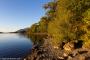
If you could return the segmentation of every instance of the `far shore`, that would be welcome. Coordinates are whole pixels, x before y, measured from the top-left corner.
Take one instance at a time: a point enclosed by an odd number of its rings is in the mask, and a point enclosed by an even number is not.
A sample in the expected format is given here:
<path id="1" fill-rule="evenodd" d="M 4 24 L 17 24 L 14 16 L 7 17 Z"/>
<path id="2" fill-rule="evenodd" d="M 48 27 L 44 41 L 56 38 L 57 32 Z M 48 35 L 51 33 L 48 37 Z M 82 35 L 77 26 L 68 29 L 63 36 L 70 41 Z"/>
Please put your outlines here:
<path id="1" fill-rule="evenodd" d="M 12 33 L 19 33 L 17 32 L 0 32 L 0 34 Z"/>

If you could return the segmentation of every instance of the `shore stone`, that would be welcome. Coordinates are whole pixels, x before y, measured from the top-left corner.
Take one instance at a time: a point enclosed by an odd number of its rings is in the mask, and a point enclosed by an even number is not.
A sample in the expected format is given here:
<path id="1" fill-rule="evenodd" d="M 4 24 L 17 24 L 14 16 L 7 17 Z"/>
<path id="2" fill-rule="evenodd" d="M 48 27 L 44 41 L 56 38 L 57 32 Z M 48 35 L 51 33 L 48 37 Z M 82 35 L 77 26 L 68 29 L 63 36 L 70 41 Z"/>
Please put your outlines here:
<path id="1" fill-rule="evenodd" d="M 69 42 L 67 43 L 63 46 L 63 47 L 65 51 L 72 52 L 70 51 L 74 50 L 74 43 L 70 42 Z"/>

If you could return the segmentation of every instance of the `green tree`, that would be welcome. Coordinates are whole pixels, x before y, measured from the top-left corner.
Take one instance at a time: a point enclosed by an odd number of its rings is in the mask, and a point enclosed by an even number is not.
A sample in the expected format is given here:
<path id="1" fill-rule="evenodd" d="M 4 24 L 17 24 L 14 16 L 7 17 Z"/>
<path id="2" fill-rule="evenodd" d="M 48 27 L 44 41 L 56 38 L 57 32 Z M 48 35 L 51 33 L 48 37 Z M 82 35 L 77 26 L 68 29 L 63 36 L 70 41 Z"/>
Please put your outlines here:
<path id="1" fill-rule="evenodd" d="M 45 33 L 47 33 L 48 25 L 49 22 L 47 17 L 42 17 L 39 23 L 39 28 L 40 32 Z"/>
<path id="2" fill-rule="evenodd" d="M 60 43 L 61 45 L 61 42 L 65 40 L 66 41 L 71 41 L 80 40 L 83 34 L 84 36 L 86 34 L 86 30 L 85 32 L 82 28 L 85 24 L 83 20 L 83 15 L 82 14 L 90 8 L 90 0 L 64 0 L 66 1 L 62 0 L 58 0 L 57 3 L 56 9 L 55 12 L 55 16 L 53 17 L 52 18 L 51 22 L 49 24 L 48 33 L 52 35 L 53 39 L 52 37 L 52 45 L 57 45 L 58 47 Z"/>
<path id="3" fill-rule="evenodd" d="M 26 34 L 30 35 L 34 33 L 37 33 L 38 31 L 38 23 L 33 24 L 29 29 L 28 27 Z"/>

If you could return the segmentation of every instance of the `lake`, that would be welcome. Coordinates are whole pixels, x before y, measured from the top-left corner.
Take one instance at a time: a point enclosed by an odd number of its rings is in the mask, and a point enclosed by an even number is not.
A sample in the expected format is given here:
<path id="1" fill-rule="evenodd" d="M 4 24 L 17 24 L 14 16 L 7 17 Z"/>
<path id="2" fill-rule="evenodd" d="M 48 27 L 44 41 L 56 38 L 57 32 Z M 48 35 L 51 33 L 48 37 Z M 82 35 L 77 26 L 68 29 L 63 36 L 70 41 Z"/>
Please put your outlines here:
<path id="1" fill-rule="evenodd" d="M 18 34 L 10 33 L 12 34 L 6 33 L 8 34 L 0 34 L 0 58 L 21 58 L 25 56 L 31 51 L 32 45 L 32 41 L 26 37 L 22 35 Z"/>

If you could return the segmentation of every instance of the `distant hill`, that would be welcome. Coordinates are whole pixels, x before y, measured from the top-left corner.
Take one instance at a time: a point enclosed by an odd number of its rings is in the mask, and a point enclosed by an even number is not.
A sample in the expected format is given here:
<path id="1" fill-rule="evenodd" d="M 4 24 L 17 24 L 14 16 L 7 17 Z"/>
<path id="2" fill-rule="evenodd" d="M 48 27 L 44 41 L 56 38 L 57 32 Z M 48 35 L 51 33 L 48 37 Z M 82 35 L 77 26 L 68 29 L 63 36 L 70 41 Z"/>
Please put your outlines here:
<path id="1" fill-rule="evenodd" d="M 17 31 L 13 33 L 25 33 L 26 32 L 28 28 L 24 28 L 24 29 L 17 30 Z"/>
<path id="2" fill-rule="evenodd" d="M 2 32 L 0 32 L 0 33 L 4 33 Z"/>

